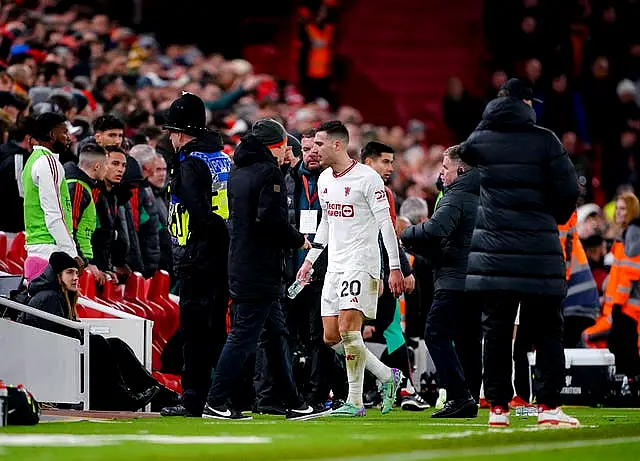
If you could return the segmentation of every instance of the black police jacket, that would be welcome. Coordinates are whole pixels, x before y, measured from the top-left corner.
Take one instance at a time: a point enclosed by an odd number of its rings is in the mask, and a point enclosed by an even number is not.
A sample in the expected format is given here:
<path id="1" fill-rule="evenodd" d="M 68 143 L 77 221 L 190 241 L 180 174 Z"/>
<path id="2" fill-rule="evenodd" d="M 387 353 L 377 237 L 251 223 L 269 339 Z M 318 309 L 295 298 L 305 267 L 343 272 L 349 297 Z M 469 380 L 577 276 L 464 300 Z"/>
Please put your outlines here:
<path id="1" fill-rule="evenodd" d="M 290 249 L 302 247 L 305 238 L 288 221 L 287 192 L 283 174 L 271 152 L 256 139 L 253 135 L 249 134 L 243 138 L 234 155 L 235 166 L 230 173 L 228 188 L 230 211 L 229 225 L 230 235 L 229 264 L 229 291 L 233 299 L 252 299 L 277 298 L 283 295 L 283 274 L 285 266 L 285 252 Z"/>
<path id="2" fill-rule="evenodd" d="M 180 151 L 170 176 L 169 188 L 173 205 L 178 203 L 188 211 L 189 217 L 188 229 L 181 229 L 187 235 L 186 244 L 180 245 L 174 242 L 173 249 L 174 268 L 177 275 L 190 275 L 203 270 L 212 275 L 213 280 L 227 279 L 227 259 L 229 239 L 225 220 L 213 212 L 212 204 L 213 190 L 213 177 L 211 171 L 205 162 L 189 155 L 196 152 L 213 153 L 223 150 L 222 141 L 218 133 L 211 132 L 184 145 Z M 169 221 L 179 219 L 170 210 Z M 171 230 L 171 221 L 168 226 Z"/>

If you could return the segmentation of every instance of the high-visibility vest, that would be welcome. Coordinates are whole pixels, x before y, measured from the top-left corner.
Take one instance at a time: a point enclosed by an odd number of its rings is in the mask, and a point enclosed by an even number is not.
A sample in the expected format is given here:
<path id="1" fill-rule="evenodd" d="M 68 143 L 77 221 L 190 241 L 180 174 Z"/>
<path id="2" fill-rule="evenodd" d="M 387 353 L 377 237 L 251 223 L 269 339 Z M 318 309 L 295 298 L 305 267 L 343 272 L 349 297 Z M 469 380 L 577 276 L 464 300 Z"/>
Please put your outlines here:
<path id="1" fill-rule="evenodd" d="M 600 312 L 600 303 L 598 289 L 592 274 L 585 251 L 580 241 L 577 229 L 577 212 L 574 213 L 566 224 L 558 226 L 560 240 L 566 264 L 567 295 L 563 303 L 563 312 L 565 317 L 573 316 L 586 317 L 596 319 Z"/>
<path id="2" fill-rule="evenodd" d="M 623 241 L 617 240 L 611 250 L 613 261 L 609 275 L 605 281 L 606 285 L 602 315 L 597 321 L 595 325 L 585 330 L 583 335 L 588 346 L 593 347 L 606 347 L 606 342 L 604 341 L 611 329 L 613 305 L 622 305 L 622 313 L 636 320 L 640 332 L 640 284 L 640 256 L 630 257 L 625 254 Z"/>
<path id="3" fill-rule="evenodd" d="M 334 29 L 333 25 L 328 24 L 321 28 L 315 23 L 310 23 L 305 26 L 310 43 L 310 48 L 308 58 L 307 76 L 311 78 L 325 78 L 329 76 L 331 72 L 331 46 L 333 41 Z"/>

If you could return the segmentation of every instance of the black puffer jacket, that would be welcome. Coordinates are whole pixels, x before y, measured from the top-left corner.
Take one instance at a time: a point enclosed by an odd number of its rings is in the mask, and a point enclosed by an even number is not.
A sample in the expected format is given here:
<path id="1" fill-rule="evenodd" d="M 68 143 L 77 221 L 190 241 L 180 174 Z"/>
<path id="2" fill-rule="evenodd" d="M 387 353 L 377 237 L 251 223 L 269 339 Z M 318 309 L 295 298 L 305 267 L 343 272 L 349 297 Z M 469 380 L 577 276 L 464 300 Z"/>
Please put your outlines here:
<path id="1" fill-rule="evenodd" d="M 71 320 L 74 315 L 71 315 L 57 275 L 49 265 L 44 272 L 29 284 L 28 292 L 30 297 L 28 304 L 29 306 L 44 312 L 66 319 Z M 38 317 L 23 313 L 19 315 L 18 322 L 52 332 L 78 339 L 83 338 L 79 330 L 75 330 Z"/>
<path id="2" fill-rule="evenodd" d="M 25 230 L 24 221 L 24 214 L 23 199 L 20 195 L 16 173 L 16 158 L 22 166 L 26 163 L 30 154 L 31 153 L 14 141 L 0 145 L 0 195 L 3 201 L 3 210 L 0 214 L 0 231 L 16 233 Z M 18 174 L 22 173 L 21 167 Z"/>
<path id="3" fill-rule="evenodd" d="M 300 248 L 304 243 L 304 237 L 288 221 L 287 192 L 284 177 L 272 153 L 252 135 L 248 135 L 243 138 L 234 155 L 235 166 L 229 175 L 228 192 L 230 210 L 229 289 L 232 299 L 243 299 L 277 298 L 283 296 L 283 275 L 285 267 L 285 251 L 295 248 Z"/>
<path id="4" fill-rule="evenodd" d="M 462 147 L 461 158 L 468 164 L 478 166 L 480 174 L 480 197 L 475 230 L 473 234 L 466 287 L 470 291 L 506 291 L 563 296 L 566 291 L 565 266 L 556 223 L 566 223 L 574 211 L 579 193 L 577 180 L 573 166 L 557 137 L 550 131 L 535 125 L 535 113 L 529 106 L 515 98 L 497 98 L 488 105 L 483 115 L 483 120 Z"/>
<path id="5" fill-rule="evenodd" d="M 476 213 L 479 197 L 480 181 L 478 169 L 473 169 L 462 174 L 451 184 L 447 187 L 431 219 L 422 223 L 407 228 L 401 235 L 401 240 L 407 248 L 431 261 L 434 271 L 435 291 L 444 290 L 464 291 L 470 246 L 476 219 Z"/>
<path id="6" fill-rule="evenodd" d="M 176 166 L 171 172 L 169 189 L 172 195 L 176 196 L 189 213 L 189 237 L 185 246 L 173 245 L 173 261 L 176 274 L 188 276 L 202 270 L 207 271 L 217 280 L 227 279 L 227 259 L 229 239 L 226 222 L 222 217 L 214 213 L 212 209 L 213 179 L 210 169 L 203 160 L 189 156 L 194 152 L 213 153 L 221 151 L 224 147 L 219 133 L 213 132 L 194 140 L 184 145 L 178 154 L 178 159 L 174 162 Z M 184 159 L 179 161 L 181 155 Z"/>

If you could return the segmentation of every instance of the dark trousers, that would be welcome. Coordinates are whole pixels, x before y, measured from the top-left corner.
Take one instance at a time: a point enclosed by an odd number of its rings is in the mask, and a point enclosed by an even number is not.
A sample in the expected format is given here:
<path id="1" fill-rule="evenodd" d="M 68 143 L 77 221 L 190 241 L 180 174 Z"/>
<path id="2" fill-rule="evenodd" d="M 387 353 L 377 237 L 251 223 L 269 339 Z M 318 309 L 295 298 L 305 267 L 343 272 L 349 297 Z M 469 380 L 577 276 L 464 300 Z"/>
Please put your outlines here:
<path id="1" fill-rule="evenodd" d="M 564 383 L 564 368 L 565 364 L 563 342 L 563 328 L 562 305 L 563 297 L 509 292 L 488 292 L 482 294 L 484 303 L 483 319 L 484 341 L 484 389 L 486 398 L 492 405 L 507 408 L 514 394 L 512 383 L 512 341 L 515 318 L 520 304 L 520 328 L 530 337 L 522 344 L 530 344 L 536 351 L 537 402 L 553 408 L 559 404 L 560 392 Z"/>
<path id="2" fill-rule="evenodd" d="M 201 272 L 180 275 L 178 282 L 180 301 L 180 327 L 183 343 L 183 355 L 184 363 L 182 375 L 182 384 L 183 390 L 182 403 L 191 413 L 200 414 L 205 404 L 207 393 L 211 385 L 211 377 L 212 371 L 218 360 L 226 339 L 226 318 L 228 302 L 228 295 L 226 287 L 226 279 L 217 274 L 213 283 L 211 273 Z"/>
<path id="3" fill-rule="evenodd" d="M 287 398 L 286 405 L 291 408 L 296 408 L 302 405 L 304 401 L 298 394 L 292 374 L 290 357 L 286 338 L 287 332 L 284 317 L 279 300 L 262 300 L 252 300 L 234 301 L 232 308 L 234 313 L 233 326 L 225 344 L 219 359 L 214 379 L 207 400 L 210 406 L 217 407 L 227 404 L 229 398 L 234 388 L 240 381 L 245 363 L 249 356 L 256 353 L 259 338 L 266 352 L 266 357 L 276 385 Z"/>
<path id="4" fill-rule="evenodd" d="M 481 305 L 472 296 L 460 291 L 438 290 L 434 295 L 433 302 L 427 318 L 425 333 L 425 340 L 437 371 L 441 386 L 446 388 L 448 400 L 462 399 L 472 397 L 478 402 L 480 392 L 482 369 L 481 326 Z"/>
<path id="5" fill-rule="evenodd" d="M 90 405 L 92 409 L 97 410 L 113 411 L 138 410 L 133 399 L 133 395 L 144 391 L 158 384 L 137 358 L 134 352 L 125 342 L 118 338 L 111 338 L 107 339 L 102 336 L 92 334 L 89 339 L 90 357 L 89 369 L 90 375 L 90 394 L 91 398 Z"/>
<path id="6" fill-rule="evenodd" d="M 630 378 L 640 377 L 640 357 L 638 347 L 638 326 L 636 321 L 625 314 L 616 306 L 612 313 L 612 325 L 608 341 L 608 349 L 615 355 L 616 369 L 617 373 L 622 374 Z"/>

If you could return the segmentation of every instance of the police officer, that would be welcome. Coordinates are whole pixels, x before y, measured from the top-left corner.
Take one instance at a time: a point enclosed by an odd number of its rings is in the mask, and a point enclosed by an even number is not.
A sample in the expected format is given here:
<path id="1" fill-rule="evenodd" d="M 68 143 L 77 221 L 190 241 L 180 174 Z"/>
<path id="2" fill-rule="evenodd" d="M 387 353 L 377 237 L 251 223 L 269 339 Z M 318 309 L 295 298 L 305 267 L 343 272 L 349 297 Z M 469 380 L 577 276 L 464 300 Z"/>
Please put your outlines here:
<path id="1" fill-rule="evenodd" d="M 170 107 L 165 127 L 168 131 L 176 153 L 169 181 L 170 204 L 168 225 L 172 240 L 174 263 L 180 298 L 180 327 L 183 343 L 184 366 L 182 376 L 183 393 L 180 405 L 163 409 L 161 415 L 166 416 L 201 416 L 211 381 L 211 372 L 216 363 L 226 340 L 226 316 L 228 301 L 227 263 L 229 236 L 226 224 L 228 209 L 226 188 L 228 175 L 232 165 L 230 158 L 222 152 L 223 144 L 220 133 L 206 130 L 206 113 L 204 103 L 199 97 L 185 92 Z"/>

